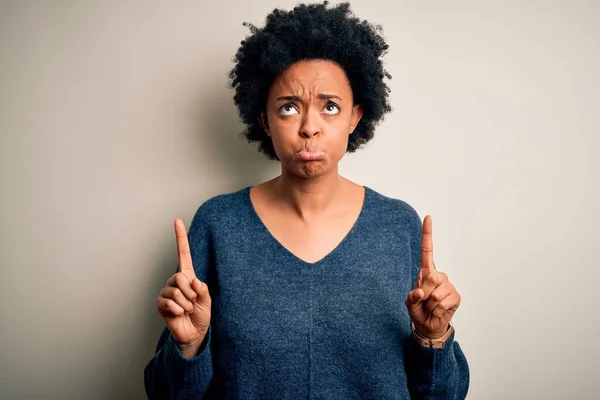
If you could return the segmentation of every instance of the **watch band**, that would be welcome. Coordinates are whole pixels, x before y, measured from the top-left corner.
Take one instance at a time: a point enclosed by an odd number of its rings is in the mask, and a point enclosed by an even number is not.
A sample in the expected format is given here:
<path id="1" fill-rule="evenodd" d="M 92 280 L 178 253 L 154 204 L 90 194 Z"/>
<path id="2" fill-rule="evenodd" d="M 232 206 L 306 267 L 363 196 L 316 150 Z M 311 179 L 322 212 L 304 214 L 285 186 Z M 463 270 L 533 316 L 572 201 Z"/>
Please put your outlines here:
<path id="1" fill-rule="evenodd" d="M 454 328 L 452 322 L 449 322 L 448 328 L 446 332 L 443 336 L 439 338 L 433 339 L 428 338 L 421 335 L 416 331 L 414 323 L 411 322 L 411 326 L 413 338 L 417 341 L 418 344 L 424 347 L 432 348 L 437 349 L 443 349 L 447 340 L 451 336 L 454 331 Z"/>

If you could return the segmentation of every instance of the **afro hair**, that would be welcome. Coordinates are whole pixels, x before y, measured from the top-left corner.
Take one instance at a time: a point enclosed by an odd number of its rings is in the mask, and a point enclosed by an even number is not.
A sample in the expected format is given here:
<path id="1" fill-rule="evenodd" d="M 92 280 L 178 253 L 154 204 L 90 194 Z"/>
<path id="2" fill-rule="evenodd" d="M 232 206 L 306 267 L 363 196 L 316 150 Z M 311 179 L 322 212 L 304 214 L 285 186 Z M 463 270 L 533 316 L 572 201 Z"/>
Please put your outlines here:
<path id="1" fill-rule="evenodd" d="M 382 27 L 356 18 L 351 11 L 349 3 L 341 3 L 329 9 L 327 0 L 323 4 L 301 4 L 289 11 L 275 9 L 266 18 L 266 24 L 262 29 L 245 22 L 243 26 L 248 26 L 251 34 L 243 40 L 233 60 L 235 64 L 229 75 L 229 86 L 235 90 L 234 100 L 246 129 L 243 134 L 249 143 L 258 142 L 258 149 L 270 159 L 278 160 L 271 139 L 263 129 L 259 121 L 260 113 L 264 111 L 269 90 L 276 76 L 298 61 L 316 59 L 330 60 L 340 65 L 347 75 L 353 93 L 354 103 L 363 106 L 363 116 L 348 141 L 347 152 L 354 152 L 373 138 L 375 126 L 391 108 L 388 102 L 389 89 L 383 78 L 391 79 L 391 75 L 384 70 L 380 58 L 387 53 L 388 46 L 381 35 Z"/>

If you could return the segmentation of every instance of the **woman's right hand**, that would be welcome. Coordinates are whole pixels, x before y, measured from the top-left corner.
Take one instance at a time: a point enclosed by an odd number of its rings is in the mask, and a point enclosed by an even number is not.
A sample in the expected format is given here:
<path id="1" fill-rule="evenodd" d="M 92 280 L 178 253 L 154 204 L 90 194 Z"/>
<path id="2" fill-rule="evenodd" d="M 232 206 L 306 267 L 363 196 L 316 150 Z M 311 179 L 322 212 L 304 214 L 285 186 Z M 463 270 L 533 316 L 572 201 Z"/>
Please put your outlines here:
<path id="1" fill-rule="evenodd" d="M 158 311 L 162 317 L 184 356 L 190 358 L 195 356 L 207 332 L 210 323 L 211 313 L 211 299 L 207 285 L 197 278 L 194 271 L 187 234 L 183 221 L 178 218 L 174 221 L 180 270 L 168 279 L 165 287 L 161 290 L 156 302 Z"/>

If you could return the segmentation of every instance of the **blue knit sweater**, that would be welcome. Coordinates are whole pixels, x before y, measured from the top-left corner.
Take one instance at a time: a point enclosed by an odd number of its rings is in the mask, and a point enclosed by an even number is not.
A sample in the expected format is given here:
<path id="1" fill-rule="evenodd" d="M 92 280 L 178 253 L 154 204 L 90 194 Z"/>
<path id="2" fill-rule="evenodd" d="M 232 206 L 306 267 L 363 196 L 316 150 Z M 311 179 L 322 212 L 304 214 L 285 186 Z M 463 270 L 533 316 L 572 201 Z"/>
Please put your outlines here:
<path id="1" fill-rule="evenodd" d="M 192 359 L 184 359 L 167 328 L 161 334 L 154 356 L 145 368 L 145 389 L 150 399 L 411 399 L 465 399 L 469 383 L 469 371 L 466 359 L 453 334 L 443 350 L 420 347 L 411 337 L 410 320 L 404 301 L 414 284 L 420 263 L 421 220 L 413 208 L 403 201 L 386 197 L 366 187 L 364 205 L 357 221 L 343 241 L 323 259 L 312 264 L 303 261 L 284 248 L 269 232 L 256 213 L 250 200 L 249 187 L 234 193 L 217 196 L 204 203 L 195 214 L 188 233 L 194 267 L 197 277 L 208 284 L 213 306 L 210 327 L 198 355 Z"/>

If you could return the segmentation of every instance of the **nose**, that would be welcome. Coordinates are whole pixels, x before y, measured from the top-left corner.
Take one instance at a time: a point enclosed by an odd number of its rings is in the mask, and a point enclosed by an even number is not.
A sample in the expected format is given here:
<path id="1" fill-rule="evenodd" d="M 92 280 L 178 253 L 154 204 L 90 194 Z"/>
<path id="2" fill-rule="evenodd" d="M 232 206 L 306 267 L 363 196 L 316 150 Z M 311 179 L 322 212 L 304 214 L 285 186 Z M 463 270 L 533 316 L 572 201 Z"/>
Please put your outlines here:
<path id="1" fill-rule="evenodd" d="M 319 120 L 319 116 L 315 115 L 316 111 L 311 110 L 306 113 L 302 122 L 302 125 L 300 129 L 300 135 L 304 138 L 311 138 L 320 133 Z"/>

